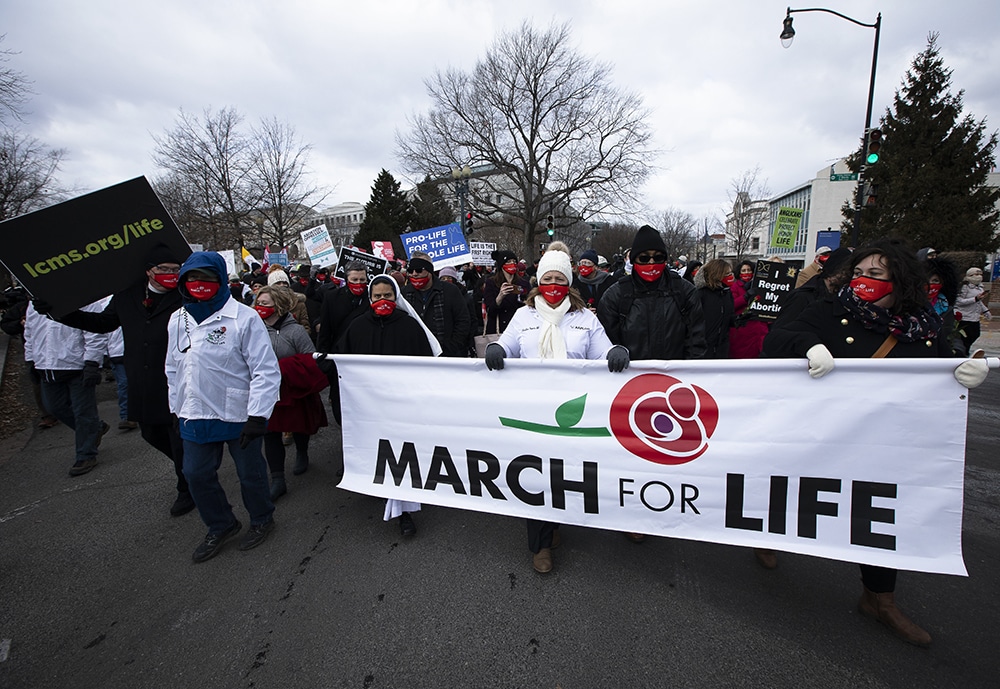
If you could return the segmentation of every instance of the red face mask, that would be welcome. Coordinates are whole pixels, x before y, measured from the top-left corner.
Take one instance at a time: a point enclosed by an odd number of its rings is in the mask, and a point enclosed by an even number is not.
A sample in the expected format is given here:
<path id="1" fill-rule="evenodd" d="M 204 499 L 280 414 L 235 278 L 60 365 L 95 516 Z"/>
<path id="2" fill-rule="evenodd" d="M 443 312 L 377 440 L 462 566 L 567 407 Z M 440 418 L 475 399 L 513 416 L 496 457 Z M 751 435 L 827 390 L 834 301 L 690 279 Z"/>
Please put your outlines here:
<path id="1" fill-rule="evenodd" d="M 348 289 L 356 296 L 361 296 L 366 292 L 367 288 L 367 283 L 347 283 Z"/>
<path id="2" fill-rule="evenodd" d="M 829 257 L 829 254 L 817 256 L 816 261 L 821 264 L 825 264 Z"/>
<path id="3" fill-rule="evenodd" d="M 595 266 L 579 265 L 578 270 L 579 274 L 584 277 L 587 277 L 594 273 L 595 269 Z"/>
<path id="4" fill-rule="evenodd" d="M 377 316 L 384 317 L 393 313 L 396 307 L 396 303 L 393 301 L 385 299 L 381 299 L 372 303 L 371 307 L 373 311 Z"/>
<path id="5" fill-rule="evenodd" d="M 274 314 L 276 310 L 274 307 L 270 307 L 258 305 L 253 306 L 261 318 L 265 320 L 269 318 Z"/>
<path id="6" fill-rule="evenodd" d="M 749 273 L 741 273 L 739 279 L 744 282 L 748 282 L 752 281 L 753 277 L 753 273 Z"/>
<path id="7" fill-rule="evenodd" d="M 665 271 L 666 263 L 654 263 L 652 264 L 633 264 L 633 271 L 643 280 L 649 282 L 653 282 L 659 279 Z"/>
<path id="8" fill-rule="evenodd" d="M 301 278 L 300 276 L 299 281 L 302 286 L 307 286 L 309 281 L 308 278 Z"/>
<path id="9" fill-rule="evenodd" d="M 166 289 L 171 290 L 176 288 L 179 280 L 179 273 L 167 273 L 161 274 L 157 273 L 153 275 L 154 281 L 162 287 Z"/>
<path id="10" fill-rule="evenodd" d="M 545 301 L 554 306 L 562 302 L 568 293 L 570 288 L 566 285 L 551 284 L 539 285 L 539 291 Z"/>
<path id="11" fill-rule="evenodd" d="M 316 277 L 317 281 L 321 282 L 325 282 L 327 278 L 327 275 L 321 273 L 316 275 Z"/>
<path id="12" fill-rule="evenodd" d="M 502 270 L 506 273 L 510 275 L 514 275 L 517 271 L 517 263 L 509 263 L 502 266 Z"/>
<path id="13" fill-rule="evenodd" d="M 186 282 L 186 287 L 188 292 L 195 300 L 202 301 L 206 301 L 211 299 L 216 295 L 220 288 L 220 283 L 206 281 L 196 280 Z"/>
<path id="14" fill-rule="evenodd" d="M 722 278 L 722 284 L 727 287 L 731 287 L 735 283 L 736 279 L 734 274 L 731 273 Z"/>
<path id="15" fill-rule="evenodd" d="M 409 281 L 415 288 L 419 290 L 423 290 L 429 283 L 431 279 L 429 275 L 424 277 L 410 277 Z"/>
<path id="16" fill-rule="evenodd" d="M 894 291 L 892 281 L 863 276 L 859 276 L 851 279 L 850 286 L 854 293 L 862 300 L 868 302 L 875 302 Z"/>
<path id="17" fill-rule="evenodd" d="M 927 289 L 927 293 L 930 300 L 934 301 L 940 293 L 942 286 L 939 282 L 938 284 L 928 284 Z"/>

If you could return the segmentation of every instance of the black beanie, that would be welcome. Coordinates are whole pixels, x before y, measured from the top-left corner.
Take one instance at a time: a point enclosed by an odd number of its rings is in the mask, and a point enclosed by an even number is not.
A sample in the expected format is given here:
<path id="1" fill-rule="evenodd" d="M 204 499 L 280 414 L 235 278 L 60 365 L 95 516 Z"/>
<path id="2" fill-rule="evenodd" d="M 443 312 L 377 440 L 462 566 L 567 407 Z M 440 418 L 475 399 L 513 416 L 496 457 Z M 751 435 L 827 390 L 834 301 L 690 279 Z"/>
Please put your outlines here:
<path id="1" fill-rule="evenodd" d="M 835 273 L 849 262 L 852 254 L 851 250 L 842 246 L 830 253 L 826 261 L 823 265 L 823 272 L 827 275 Z"/>
<path id="2" fill-rule="evenodd" d="M 146 256 L 146 269 L 165 263 L 171 263 L 180 265 L 183 261 L 179 259 L 177 252 L 164 244 L 158 244 L 149 251 Z"/>
<path id="3" fill-rule="evenodd" d="M 630 252 L 630 258 L 633 262 L 637 256 L 646 251 L 657 251 L 667 253 L 662 237 L 658 231 L 649 225 L 644 225 L 639 228 L 634 239 Z"/>
<path id="4" fill-rule="evenodd" d="M 505 263 L 512 261 L 517 261 L 516 255 L 510 250 L 503 249 L 501 250 L 497 250 L 491 253 L 491 258 L 495 261 L 497 270 L 500 270 Z"/>

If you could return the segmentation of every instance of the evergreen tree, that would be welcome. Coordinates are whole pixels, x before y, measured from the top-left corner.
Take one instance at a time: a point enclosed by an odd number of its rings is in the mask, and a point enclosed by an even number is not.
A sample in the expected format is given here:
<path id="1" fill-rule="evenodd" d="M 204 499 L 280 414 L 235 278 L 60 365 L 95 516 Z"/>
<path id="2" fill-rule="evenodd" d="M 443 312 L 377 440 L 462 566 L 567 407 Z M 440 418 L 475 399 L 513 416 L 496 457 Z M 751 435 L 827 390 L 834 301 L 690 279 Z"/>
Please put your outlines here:
<path id="1" fill-rule="evenodd" d="M 882 119 L 883 143 L 878 164 L 866 166 L 865 177 L 876 189 L 874 205 L 862 209 L 860 245 L 889 235 L 904 238 L 915 248 L 932 247 L 940 251 L 994 251 L 1000 243 L 996 236 L 1000 190 L 986 187 L 987 176 L 994 164 L 997 132 L 987 135 L 985 120 L 975 121 L 971 115 L 962 116 L 963 90 L 954 95 L 950 92 L 952 70 L 944 66 L 937 43 L 937 33 L 931 33 L 925 50 L 915 58 L 894 98 L 893 108 Z M 853 221 L 853 208 L 846 203 L 843 209 L 845 219 L 844 228 L 849 231 Z M 847 160 L 852 171 L 859 170 L 860 154 L 856 153 Z"/>
<path id="2" fill-rule="evenodd" d="M 371 251 L 371 241 L 391 241 L 397 257 L 405 257 L 399 235 L 412 230 L 406 229 L 413 223 L 413 212 L 411 204 L 404 193 L 400 189 L 400 185 L 387 170 L 382 169 L 371 188 L 371 198 L 365 206 L 365 218 L 353 240 L 354 245 L 367 251 Z"/>
<path id="3" fill-rule="evenodd" d="M 430 176 L 425 176 L 424 180 L 416 185 L 416 193 L 412 205 L 414 214 L 413 221 L 413 230 L 419 230 L 446 225 L 456 221 L 456 212 L 444 195 L 438 183 L 431 180 Z"/>

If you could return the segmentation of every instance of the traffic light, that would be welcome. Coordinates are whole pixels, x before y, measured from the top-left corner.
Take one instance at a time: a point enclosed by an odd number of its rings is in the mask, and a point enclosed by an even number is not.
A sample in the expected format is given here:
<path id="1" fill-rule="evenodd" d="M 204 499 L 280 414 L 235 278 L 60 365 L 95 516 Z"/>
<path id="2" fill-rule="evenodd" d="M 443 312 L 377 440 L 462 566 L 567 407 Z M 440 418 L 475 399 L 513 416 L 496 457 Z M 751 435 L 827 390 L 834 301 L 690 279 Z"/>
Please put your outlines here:
<path id="1" fill-rule="evenodd" d="M 866 156 L 865 161 L 867 165 L 873 165 L 879 162 L 879 153 L 881 146 L 883 134 L 881 130 L 877 128 L 869 130 L 866 148 Z"/>
<path id="2" fill-rule="evenodd" d="M 546 223 L 548 237 L 554 236 L 554 218 L 551 214 L 547 216 Z"/>
<path id="3" fill-rule="evenodd" d="M 471 210 L 466 213 L 465 218 L 465 225 L 463 229 L 465 235 L 468 236 L 472 234 L 474 229 L 474 215 Z"/>
<path id="4" fill-rule="evenodd" d="M 863 196 L 864 200 L 864 206 L 870 208 L 877 206 L 878 185 L 867 182 L 865 184 Z"/>

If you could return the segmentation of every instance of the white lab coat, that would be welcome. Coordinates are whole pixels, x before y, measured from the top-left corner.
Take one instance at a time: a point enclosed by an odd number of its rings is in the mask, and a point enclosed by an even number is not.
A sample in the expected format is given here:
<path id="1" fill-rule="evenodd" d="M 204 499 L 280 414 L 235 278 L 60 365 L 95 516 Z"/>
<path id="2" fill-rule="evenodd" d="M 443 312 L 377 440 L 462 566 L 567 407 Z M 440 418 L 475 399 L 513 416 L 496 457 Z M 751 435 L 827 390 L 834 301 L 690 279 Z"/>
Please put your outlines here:
<path id="1" fill-rule="evenodd" d="M 91 333 L 64 325 L 38 313 L 30 302 L 26 311 L 24 332 L 25 346 L 25 360 L 33 362 L 37 370 L 83 370 L 86 360 L 101 364 L 108 346 L 109 335 L 103 334 Z M 83 311 L 98 312 L 103 311 L 103 301 L 97 301 L 82 308 Z"/>
<path id="2" fill-rule="evenodd" d="M 227 422 L 245 422 L 249 416 L 269 417 L 279 396 L 281 376 L 266 327 L 256 311 L 230 297 L 218 311 L 199 323 L 182 307 L 172 314 L 168 326 L 168 348 L 165 365 L 168 384 L 168 399 L 171 412 L 183 419 L 215 419 Z"/>

